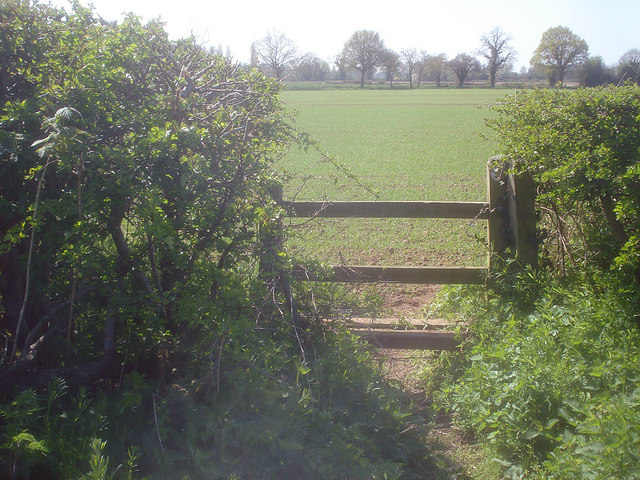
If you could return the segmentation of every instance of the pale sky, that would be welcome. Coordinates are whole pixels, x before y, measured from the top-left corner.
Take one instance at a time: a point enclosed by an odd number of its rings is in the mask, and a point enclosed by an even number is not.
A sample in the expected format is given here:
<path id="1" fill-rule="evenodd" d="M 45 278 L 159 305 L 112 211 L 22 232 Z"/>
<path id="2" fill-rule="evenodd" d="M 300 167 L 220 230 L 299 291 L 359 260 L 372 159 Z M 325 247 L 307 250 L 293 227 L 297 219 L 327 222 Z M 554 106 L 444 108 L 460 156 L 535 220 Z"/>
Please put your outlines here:
<path id="1" fill-rule="evenodd" d="M 85 4 L 92 3 L 99 15 L 110 20 L 121 19 L 124 12 L 134 12 L 145 19 L 160 18 L 166 23 L 166 29 L 173 39 L 193 34 L 203 43 L 228 48 L 235 59 L 247 62 L 251 43 L 264 37 L 267 32 L 275 29 L 287 35 L 298 47 L 300 53 L 312 52 L 331 63 L 353 32 L 362 29 L 377 31 L 388 47 L 397 51 L 407 48 L 423 49 L 431 54 L 445 53 L 451 58 L 461 52 L 473 53 L 478 49 L 480 37 L 498 25 L 512 36 L 512 46 L 517 50 L 516 70 L 527 65 L 545 30 L 560 25 L 567 27 L 587 41 L 591 55 L 600 55 L 608 65 L 614 65 L 627 50 L 640 47 L 640 0 L 434 0 L 327 0 L 307 3 L 298 0 L 131 0 L 81 0 Z M 53 4 L 68 7 L 67 0 L 51 0 Z"/>

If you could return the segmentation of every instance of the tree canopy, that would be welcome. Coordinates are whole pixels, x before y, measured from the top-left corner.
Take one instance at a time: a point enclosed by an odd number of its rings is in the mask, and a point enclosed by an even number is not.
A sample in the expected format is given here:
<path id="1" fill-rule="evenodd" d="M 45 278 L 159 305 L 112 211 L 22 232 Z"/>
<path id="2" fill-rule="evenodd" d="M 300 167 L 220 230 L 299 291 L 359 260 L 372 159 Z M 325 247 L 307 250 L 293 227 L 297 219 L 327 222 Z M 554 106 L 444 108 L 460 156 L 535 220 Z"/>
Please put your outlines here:
<path id="1" fill-rule="evenodd" d="M 563 84 L 567 70 L 571 67 L 582 63 L 588 57 L 589 49 L 586 41 L 574 33 L 567 27 L 559 26 L 548 29 L 543 34 L 540 43 L 535 52 L 531 60 L 531 64 L 543 67 L 547 69 L 549 82 L 552 86 L 557 82 Z"/>
<path id="2" fill-rule="evenodd" d="M 364 81 L 367 73 L 371 71 L 381 63 L 386 48 L 378 33 L 368 30 L 358 30 L 346 42 L 343 49 L 342 54 L 347 65 L 361 72 L 360 85 L 361 89 L 364 85 Z"/>
<path id="3" fill-rule="evenodd" d="M 613 77 L 603 60 L 602 57 L 597 56 L 587 58 L 580 66 L 578 70 L 578 77 L 580 81 L 580 85 L 584 87 L 593 87 L 603 85 L 613 81 Z"/>

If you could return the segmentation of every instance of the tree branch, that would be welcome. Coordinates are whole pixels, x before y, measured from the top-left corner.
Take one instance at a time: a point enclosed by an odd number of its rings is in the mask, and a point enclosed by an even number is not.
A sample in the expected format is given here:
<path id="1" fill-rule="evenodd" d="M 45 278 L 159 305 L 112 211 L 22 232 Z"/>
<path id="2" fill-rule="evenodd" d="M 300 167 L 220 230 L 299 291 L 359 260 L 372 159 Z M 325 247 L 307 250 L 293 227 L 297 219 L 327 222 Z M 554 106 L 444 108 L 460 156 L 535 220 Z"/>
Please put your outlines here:
<path id="1" fill-rule="evenodd" d="M 616 239 L 623 245 L 627 243 L 628 237 L 623 226 L 617 218 L 614 210 L 615 206 L 613 200 L 609 194 L 607 193 L 600 196 L 600 201 L 606 219 Z"/>
<path id="2" fill-rule="evenodd" d="M 118 253 L 124 265 L 130 268 L 137 285 L 149 295 L 153 295 L 153 290 L 150 282 L 144 273 L 133 265 L 131 251 L 127 243 L 122 230 L 121 222 L 112 222 L 110 226 L 110 232 Z"/>

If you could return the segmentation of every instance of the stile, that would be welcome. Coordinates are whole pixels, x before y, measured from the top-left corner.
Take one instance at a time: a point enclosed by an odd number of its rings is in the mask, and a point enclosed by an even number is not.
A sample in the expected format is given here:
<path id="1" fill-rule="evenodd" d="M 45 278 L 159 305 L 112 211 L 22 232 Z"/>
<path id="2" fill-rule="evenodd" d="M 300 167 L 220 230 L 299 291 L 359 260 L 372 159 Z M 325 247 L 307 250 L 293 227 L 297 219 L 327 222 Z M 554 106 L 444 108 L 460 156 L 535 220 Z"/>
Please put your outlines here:
<path id="1" fill-rule="evenodd" d="M 282 195 L 282 186 L 273 187 L 272 196 L 292 217 L 355 218 L 444 218 L 488 220 L 488 242 L 491 254 L 488 267 L 436 267 L 336 265 L 325 271 L 314 270 L 303 266 L 295 266 L 292 273 L 294 278 L 309 281 L 375 283 L 379 282 L 417 284 L 486 284 L 497 259 L 502 258 L 509 248 L 515 248 L 518 261 L 523 264 L 536 265 L 537 251 L 535 201 L 536 188 L 530 176 L 507 175 L 495 166 L 500 157 L 494 157 L 489 160 L 487 167 L 488 202 L 356 201 L 284 201 Z M 400 331 L 374 332 L 356 329 L 354 332 L 373 344 L 387 348 L 427 349 L 453 349 L 458 347 L 460 339 L 450 332 Z M 278 222 L 275 232 L 267 232 L 262 240 L 271 252 L 282 244 L 282 223 Z M 279 272 L 279 278 L 295 323 L 298 318 L 287 276 Z M 260 265 L 267 270 L 278 268 L 266 260 Z"/>

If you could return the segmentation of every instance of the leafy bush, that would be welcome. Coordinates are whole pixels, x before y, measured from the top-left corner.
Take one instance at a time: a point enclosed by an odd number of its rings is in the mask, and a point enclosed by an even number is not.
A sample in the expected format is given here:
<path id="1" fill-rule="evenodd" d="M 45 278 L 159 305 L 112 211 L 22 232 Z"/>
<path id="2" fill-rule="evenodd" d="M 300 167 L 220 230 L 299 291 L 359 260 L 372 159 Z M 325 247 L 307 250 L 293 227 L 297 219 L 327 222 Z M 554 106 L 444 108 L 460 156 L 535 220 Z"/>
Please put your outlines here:
<path id="1" fill-rule="evenodd" d="M 311 299 L 296 312 L 280 272 L 288 260 L 278 249 L 276 231 L 282 213 L 269 193 L 278 182 L 273 164 L 299 136 L 289 125 L 274 81 L 209 53 L 191 39 L 172 41 L 157 21 L 145 25 L 131 15 L 119 24 L 104 22 L 75 1 L 71 13 L 34 2 L 4 2 L 0 7 L 0 375 L 0 478 L 252 478 L 346 478 L 361 479 L 424 478 L 429 462 L 398 392 L 384 383 L 365 350 L 346 332 L 328 332 L 313 321 L 338 303 L 339 290 L 327 288 L 322 295 L 294 285 L 299 299 Z M 344 298 L 338 305 L 348 311 Z"/>
<path id="2" fill-rule="evenodd" d="M 472 431 L 498 452 L 498 460 L 514 477 L 529 478 L 637 478 L 640 471 L 640 435 L 639 380 L 640 376 L 640 333 L 634 323 L 638 293 L 629 291 L 619 280 L 611 276 L 581 277 L 563 283 L 538 273 L 526 272 L 501 278 L 506 289 L 538 291 L 534 301 L 517 302 L 514 297 L 491 297 L 486 301 L 475 295 L 457 294 L 466 299 L 453 307 L 463 309 L 465 315 L 473 319 L 471 340 L 464 358 L 468 366 L 436 392 L 439 402 L 454 412 L 460 425 Z"/>
<path id="3" fill-rule="evenodd" d="M 225 323 L 251 314 L 257 288 L 265 295 L 264 279 L 258 277 L 258 238 L 278 212 L 269 195 L 273 161 L 284 152 L 293 135 L 277 97 L 279 86 L 256 72 L 243 69 L 209 53 L 191 40 L 170 41 L 159 22 L 143 25 L 136 17 L 128 17 L 120 24 L 102 22 L 77 3 L 71 13 L 36 4 L 9 2 L 1 6 L 3 43 L 0 54 L 6 73 L 0 89 L 1 164 L 2 186 L 0 224 L 0 323 L 4 339 L 0 383 L 5 387 L 28 371 L 46 366 L 76 384 L 104 378 L 118 379 L 122 365 L 145 364 L 147 374 L 158 378 L 187 367 L 185 350 L 201 356 L 223 333 Z"/>
<path id="4" fill-rule="evenodd" d="M 496 131 L 504 162 L 512 163 L 515 170 L 530 172 L 539 185 L 539 210 L 550 218 L 546 226 L 554 235 L 561 256 L 568 255 L 574 265 L 597 264 L 604 268 L 617 268 L 634 275 L 640 282 L 640 243 L 637 233 L 640 227 L 640 86 L 631 84 L 621 87 L 613 86 L 573 90 L 542 90 L 518 91 L 492 106 L 500 115 L 487 123 Z M 564 258 L 557 258 L 553 263 L 560 264 Z"/>

